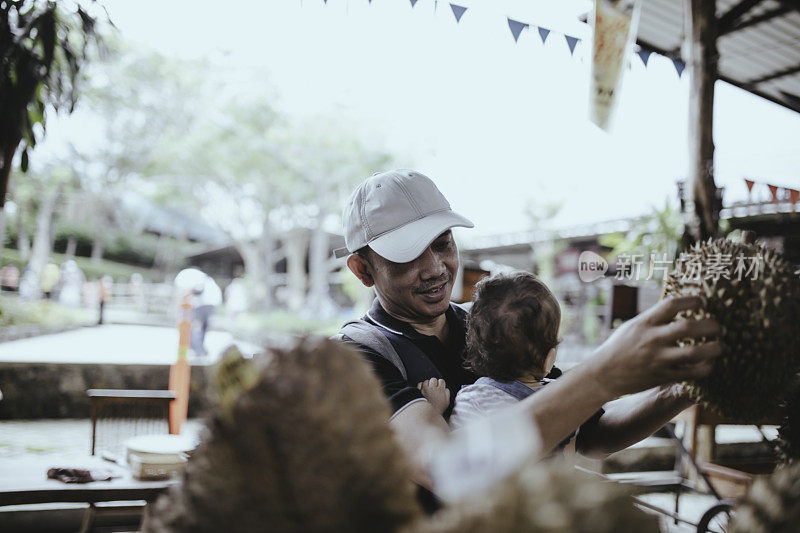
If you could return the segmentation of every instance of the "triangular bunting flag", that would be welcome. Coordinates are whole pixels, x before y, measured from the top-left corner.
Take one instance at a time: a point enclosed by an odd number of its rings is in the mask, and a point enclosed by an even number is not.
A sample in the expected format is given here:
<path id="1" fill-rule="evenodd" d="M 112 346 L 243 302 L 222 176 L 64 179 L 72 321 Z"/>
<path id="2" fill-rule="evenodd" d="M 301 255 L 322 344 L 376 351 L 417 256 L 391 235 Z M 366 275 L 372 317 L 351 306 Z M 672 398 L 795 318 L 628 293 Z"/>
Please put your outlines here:
<path id="1" fill-rule="evenodd" d="M 748 193 L 751 193 L 755 182 L 751 180 L 745 179 L 744 180 L 748 189 Z"/>
<path id="2" fill-rule="evenodd" d="M 564 36 L 569 47 L 569 49 L 572 56 L 574 54 L 574 50 L 576 46 L 580 39 L 565 34 Z"/>
<path id="3" fill-rule="evenodd" d="M 647 49 L 640 49 L 637 53 L 641 59 L 645 67 L 647 67 L 648 62 L 649 58 L 652 53 L 652 51 Z"/>
<path id="4" fill-rule="evenodd" d="M 450 6 L 457 22 L 458 23 L 467 9 L 467 7 L 461 6 L 454 4 L 451 3 Z"/>
<path id="5" fill-rule="evenodd" d="M 410 1 L 412 8 L 415 7 L 415 6 L 418 1 L 419 0 L 410 0 Z"/>
<path id="6" fill-rule="evenodd" d="M 800 190 L 791 189 L 787 189 L 789 193 L 789 201 L 790 199 L 792 213 L 795 213 L 796 209 L 796 204 L 800 198 Z"/>
<path id="7" fill-rule="evenodd" d="M 673 63 L 677 72 L 679 77 L 681 77 L 686 65 L 684 64 L 686 63 L 681 60 L 677 59 L 673 59 Z"/>
<path id="8" fill-rule="evenodd" d="M 777 194 L 778 190 L 778 186 L 770 185 L 768 185 L 772 195 L 772 201 L 777 203 L 778 199 L 778 195 Z"/>
<path id="9" fill-rule="evenodd" d="M 546 41 L 548 36 L 549 36 L 550 30 L 546 28 L 542 27 L 538 27 L 538 32 L 542 41 L 544 45 Z"/>
<path id="10" fill-rule="evenodd" d="M 522 31 L 530 25 L 524 23 L 508 18 L 507 17 L 509 27 L 511 31 L 514 38 L 515 42 L 518 42 L 519 37 Z"/>

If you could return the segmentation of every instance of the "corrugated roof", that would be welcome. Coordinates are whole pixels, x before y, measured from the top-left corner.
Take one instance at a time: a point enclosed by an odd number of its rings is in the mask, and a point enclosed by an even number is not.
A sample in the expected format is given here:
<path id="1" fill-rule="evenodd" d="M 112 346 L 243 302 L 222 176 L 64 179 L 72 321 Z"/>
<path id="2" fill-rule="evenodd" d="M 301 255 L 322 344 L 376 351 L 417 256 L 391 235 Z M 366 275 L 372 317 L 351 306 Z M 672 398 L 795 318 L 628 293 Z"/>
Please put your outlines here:
<path id="1" fill-rule="evenodd" d="M 718 70 L 720 79 L 800 113 L 800 0 L 716 0 L 719 35 L 717 43 L 719 55 Z M 684 40 L 684 2 L 680 0 L 643 0 L 638 32 L 638 41 L 640 45 L 672 58 L 681 59 L 681 50 Z"/>

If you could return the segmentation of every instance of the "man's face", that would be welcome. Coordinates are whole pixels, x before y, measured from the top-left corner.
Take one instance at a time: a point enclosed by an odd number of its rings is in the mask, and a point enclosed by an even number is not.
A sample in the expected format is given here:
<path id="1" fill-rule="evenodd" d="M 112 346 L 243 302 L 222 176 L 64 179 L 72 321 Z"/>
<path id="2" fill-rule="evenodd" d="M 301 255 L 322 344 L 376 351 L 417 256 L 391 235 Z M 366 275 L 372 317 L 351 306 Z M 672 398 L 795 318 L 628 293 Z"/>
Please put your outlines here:
<path id="1" fill-rule="evenodd" d="M 433 241 L 419 257 L 409 263 L 394 263 L 371 251 L 369 257 L 375 289 L 386 311 L 393 316 L 412 322 L 426 321 L 441 315 L 447 310 L 458 266 L 458 251 L 450 229 Z"/>

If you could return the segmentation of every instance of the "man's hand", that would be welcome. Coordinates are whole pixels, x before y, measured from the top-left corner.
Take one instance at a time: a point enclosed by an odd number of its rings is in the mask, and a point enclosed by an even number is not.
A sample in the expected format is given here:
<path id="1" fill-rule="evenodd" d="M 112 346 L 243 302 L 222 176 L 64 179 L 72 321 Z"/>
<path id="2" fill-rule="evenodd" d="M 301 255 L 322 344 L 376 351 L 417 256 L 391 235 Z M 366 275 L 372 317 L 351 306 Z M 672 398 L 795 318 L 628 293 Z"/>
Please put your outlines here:
<path id="1" fill-rule="evenodd" d="M 714 360 L 721 352 L 720 341 L 681 347 L 676 343 L 681 339 L 719 336 L 721 328 L 713 319 L 673 321 L 676 315 L 683 311 L 697 308 L 702 301 L 696 297 L 678 297 L 663 300 L 654 307 L 625 323 L 599 348 L 597 354 L 585 363 L 590 365 L 598 386 L 605 389 L 609 397 L 617 397 L 656 386 L 706 376 L 711 370 Z"/>
<path id="2" fill-rule="evenodd" d="M 419 383 L 417 387 L 426 399 L 434 408 L 438 413 L 443 414 L 449 406 L 450 400 L 450 391 L 446 387 L 445 379 L 431 378 L 430 379 Z"/>

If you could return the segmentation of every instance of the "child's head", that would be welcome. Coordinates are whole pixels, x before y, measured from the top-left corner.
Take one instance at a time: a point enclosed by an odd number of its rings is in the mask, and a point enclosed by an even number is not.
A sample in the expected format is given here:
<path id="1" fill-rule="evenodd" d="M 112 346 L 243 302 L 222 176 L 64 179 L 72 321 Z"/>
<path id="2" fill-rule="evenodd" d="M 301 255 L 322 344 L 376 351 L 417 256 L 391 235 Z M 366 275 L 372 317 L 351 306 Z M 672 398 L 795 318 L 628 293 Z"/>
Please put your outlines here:
<path id="1" fill-rule="evenodd" d="M 510 274 L 500 274 L 485 279 L 477 284 L 472 306 L 467 322 L 467 351 L 466 364 L 476 374 L 502 381 L 508 381 L 528 377 L 542 378 L 548 373 L 554 361 L 561 315 L 560 307 L 555 297 L 545 284 L 532 274 L 525 272 L 517 272 Z"/>

